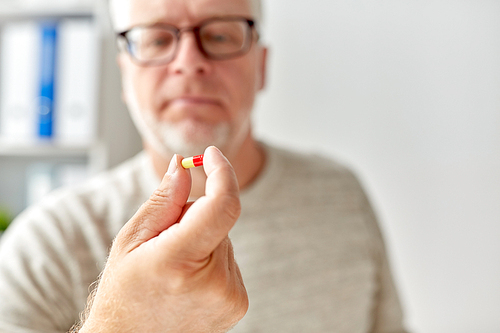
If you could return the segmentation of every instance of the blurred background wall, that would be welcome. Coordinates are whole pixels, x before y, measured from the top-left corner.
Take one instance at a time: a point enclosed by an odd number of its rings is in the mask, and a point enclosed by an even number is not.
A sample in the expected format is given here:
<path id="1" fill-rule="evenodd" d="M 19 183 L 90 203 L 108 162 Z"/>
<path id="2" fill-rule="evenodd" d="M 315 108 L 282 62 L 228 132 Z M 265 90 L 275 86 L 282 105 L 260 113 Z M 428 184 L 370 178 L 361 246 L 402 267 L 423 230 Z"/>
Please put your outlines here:
<path id="1" fill-rule="evenodd" d="M 337 159 L 355 170 L 369 193 L 382 225 L 406 315 L 408 326 L 413 332 L 443 333 L 500 332 L 500 157 L 500 1 L 494 0 L 356 0 L 315 0 L 307 1 L 267 0 L 265 4 L 264 40 L 270 47 L 268 87 L 259 99 L 255 116 L 256 133 L 263 139 L 298 150 L 319 152 Z"/>

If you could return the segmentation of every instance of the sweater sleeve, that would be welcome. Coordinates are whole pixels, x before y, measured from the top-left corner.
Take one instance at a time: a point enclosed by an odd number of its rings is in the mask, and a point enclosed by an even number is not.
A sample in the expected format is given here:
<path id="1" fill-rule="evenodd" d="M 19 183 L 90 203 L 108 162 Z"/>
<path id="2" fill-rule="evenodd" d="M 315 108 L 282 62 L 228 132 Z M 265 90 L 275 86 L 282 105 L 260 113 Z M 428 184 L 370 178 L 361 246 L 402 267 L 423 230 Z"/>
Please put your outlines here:
<path id="1" fill-rule="evenodd" d="M 403 322 L 403 316 L 401 307 L 391 273 L 386 255 L 384 253 L 381 258 L 378 275 L 379 287 L 376 299 L 376 305 L 374 309 L 374 320 L 373 333 L 403 333 L 408 332 L 404 329 Z"/>
<path id="2" fill-rule="evenodd" d="M 372 333 L 406 333 L 403 320 L 403 313 L 396 287 L 392 274 L 386 249 L 385 242 L 376 217 L 372 207 L 362 189 L 359 189 L 363 194 L 365 222 L 367 228 L 372 240 L 371 249 L 377 268 L 376 278 L 377 288 L 373 310 L 373 320 Z M 359 181 L 357 185 L 361 188 Z"/>
<path id="3" fill-rule="evenodd" d="M 2 237 L 0 245 L 0 332 L 24 333 L 39 332 L 66 332 L 77 319 L 79 313 L 85 304 L 77 304 L 74 294 L 80 292 L 75 290 L 73 280 L 77 271 L 72 257 L 75 253 L 72 245 L 74 238 L 58 219 L 39 206 L 28 210 L 17 218 Z"/>
<path id="4" fill-rule="evenodd" d="M 115 169 L 100 175 L 75 188 L 65 188 L 54 191 L 40 202 L 20 214 L 0 239 L 0 333 L 67 332 L 78 319 L 86 304 L 90 286 L 96 280 L 103 268 L 113 239 L 122 226 L 136 211 L 154 189 L 154 181 L 149 179 L 146 156 L 141 154 Z"/>

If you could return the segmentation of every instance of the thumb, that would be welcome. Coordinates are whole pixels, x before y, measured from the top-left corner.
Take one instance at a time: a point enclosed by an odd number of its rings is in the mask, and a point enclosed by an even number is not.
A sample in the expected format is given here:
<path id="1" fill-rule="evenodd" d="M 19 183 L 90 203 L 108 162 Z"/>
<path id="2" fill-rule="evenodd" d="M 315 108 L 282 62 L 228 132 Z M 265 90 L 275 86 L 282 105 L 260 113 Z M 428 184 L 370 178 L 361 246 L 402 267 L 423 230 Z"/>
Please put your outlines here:
<path id="1" fill-rule="evenodd" d="M 120 252 L 130 252 L 142 244 L 157 236 L 175 223 L 181 215 L 184 207 L 188 199 L 191 186 L 191 179 L 189 171 L 185 169 L 181 166 L 182 157 L 178 155 L 174 155 L 169 165 L 168 170 L 159 186 L 150 197 L 140 208 L 132 218 L 126 223 L 117 236 L 114 242 L 113 246 L 118 248 Z"/>

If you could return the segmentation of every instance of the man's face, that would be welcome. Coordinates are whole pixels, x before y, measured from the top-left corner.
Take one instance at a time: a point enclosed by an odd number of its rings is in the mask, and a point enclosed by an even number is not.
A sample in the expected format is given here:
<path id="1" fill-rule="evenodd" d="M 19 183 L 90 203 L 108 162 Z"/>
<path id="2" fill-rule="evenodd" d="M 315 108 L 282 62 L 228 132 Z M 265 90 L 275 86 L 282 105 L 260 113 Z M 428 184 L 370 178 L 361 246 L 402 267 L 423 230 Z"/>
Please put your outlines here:
<path id="1" fill-rule="evenodd" d="M 174 153 L 180 153 L 186 156 L 201 153 L 206 146 L 214 144 L 227 153 L 235 153 L 241 143 L 250 133 L 250 115 L 256 93 L 263 87 L 265 63 L 265 49 L 258 44 L 253 43 L 249 52 L 243 56 L 227 60 L 212 60 L 205 58 L 196 45 L 195 35 L 191 32 L 184 32 L 181 36 L 177 55 L 170 63 L 158 66 L 142 67 L 133 63 L 129 56 L 124 53 L 120 55 L 119 62 L 122 70 L 124 95 L 133 117 L 144 139 L 156 152 L 166 157 Z M 252 17 L 250 5 L 246 0 L 131 0 L 131 9 L 130 26 L 143 24 L 166 23 L 181 28 L 193 26 L 208 18 L 224 16 L 235 16 Z"/>

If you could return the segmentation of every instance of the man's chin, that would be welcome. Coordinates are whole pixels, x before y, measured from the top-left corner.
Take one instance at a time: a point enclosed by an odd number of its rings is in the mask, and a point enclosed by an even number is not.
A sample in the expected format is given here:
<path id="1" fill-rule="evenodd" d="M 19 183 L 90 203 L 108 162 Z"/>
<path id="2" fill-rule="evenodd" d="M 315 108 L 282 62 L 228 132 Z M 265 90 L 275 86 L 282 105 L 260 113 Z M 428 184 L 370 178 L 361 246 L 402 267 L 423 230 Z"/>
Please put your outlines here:
<path id="1" fill-rule="evenodd" d="M 162 125 L 159 133 L 157 133 L 161 144 L 165 149 L 167 151 L 185 156 L 190 156 L 202 154 L 207 147 L 213 145 L 223 149 L 226 145 L 229 138 L 229 126 L 222 124 L 215 127 L 206 128 L 208 126 L 182 126 Z"/>

